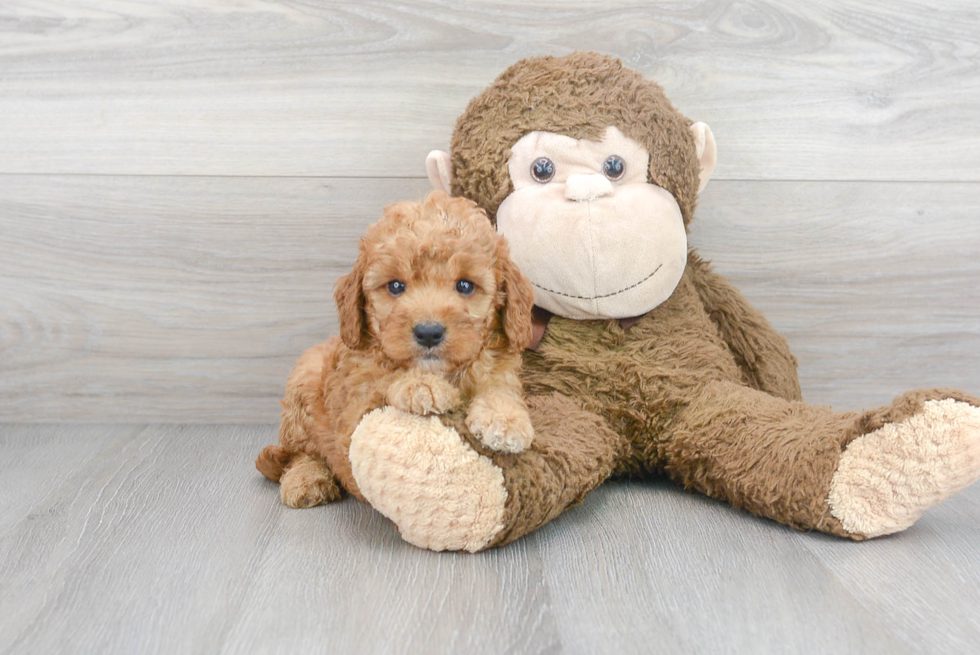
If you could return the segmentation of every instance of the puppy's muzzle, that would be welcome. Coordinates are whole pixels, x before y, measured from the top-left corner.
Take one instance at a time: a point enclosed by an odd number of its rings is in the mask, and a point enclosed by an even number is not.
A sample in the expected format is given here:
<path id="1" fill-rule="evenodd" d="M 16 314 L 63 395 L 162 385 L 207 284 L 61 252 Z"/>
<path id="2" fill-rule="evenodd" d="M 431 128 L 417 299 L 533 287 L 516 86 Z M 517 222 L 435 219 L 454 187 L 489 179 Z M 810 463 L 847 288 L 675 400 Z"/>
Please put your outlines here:
<path id="1" fill-rule="evenodd" d="M 423 323 L 416 325 L 413 329 L 414 340 L 421 346 L 431 349 L 439 345 L 445 339 L 445 327 L 437 323 Z"/>

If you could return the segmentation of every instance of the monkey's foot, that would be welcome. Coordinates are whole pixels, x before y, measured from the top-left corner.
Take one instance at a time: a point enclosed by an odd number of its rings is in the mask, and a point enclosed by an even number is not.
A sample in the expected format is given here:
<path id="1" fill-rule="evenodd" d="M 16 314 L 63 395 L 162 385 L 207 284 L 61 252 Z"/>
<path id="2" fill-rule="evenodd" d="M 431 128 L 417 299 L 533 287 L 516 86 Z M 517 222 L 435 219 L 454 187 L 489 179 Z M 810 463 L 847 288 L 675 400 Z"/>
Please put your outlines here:
<path id="1" fill-rule="evenodd" d="M 980 408 L 951 399 L 927 401 L 920 412 L 900 422 L 888 424 L 851 442 L 843 453 L 832 482 L 828 500 L 833 514 L 849 532 L 868 537 L 875 537 L 900 531 L 912 525 L 924 511 L 973 484 L 980 476 Z"/>
<path id="2" fill-rule="evenodd" d="M 395 523 L 404 539 L 413 545 L 433 550 L 463 550 L 474 552 L 483 549 L 503 527 L 504 511 L 507 494 L 501 469 L 465 444 L 455 430 L 442 424 L 437 418 L 419 416 L 386 407 L 374 411 L 363 418 L 352 435 L 349 455 L 355 480 L 361 492 L 371 505 Z"/>

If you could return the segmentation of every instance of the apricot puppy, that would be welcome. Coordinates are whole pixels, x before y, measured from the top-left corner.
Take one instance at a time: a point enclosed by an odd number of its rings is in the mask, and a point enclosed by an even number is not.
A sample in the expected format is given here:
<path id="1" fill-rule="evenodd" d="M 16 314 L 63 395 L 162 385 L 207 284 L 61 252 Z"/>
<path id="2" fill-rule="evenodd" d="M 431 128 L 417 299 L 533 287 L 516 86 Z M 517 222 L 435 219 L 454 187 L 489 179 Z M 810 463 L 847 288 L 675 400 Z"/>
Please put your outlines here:
<path id="1" fill-rule="evenodd" d="M 516 453 L 528 448 L 534 436 L 518 375 L 522 353 L 531 340 L 532 287 L 510 259 L 505 239 L 497 234 L 483 210 L 470 201 L 435 191 L 421 203 L 403 202 L 385 207 L 383 218 L 366 231 L 353 271 L 339 280 L 335 291 L 341 334 L 303 353 L 287 382 L 278 444 L 264 448 L 255 465 L 269 479 L 280 482 L 283 503 L 293 507 L 309 507 L 341 497 L 340 487 L 363 500 L 352 475 L 348 456 L 351 434 L 364 415 L 385 405 L 427 416 L 466 406 L 467 427 L 490 449 Z"/>

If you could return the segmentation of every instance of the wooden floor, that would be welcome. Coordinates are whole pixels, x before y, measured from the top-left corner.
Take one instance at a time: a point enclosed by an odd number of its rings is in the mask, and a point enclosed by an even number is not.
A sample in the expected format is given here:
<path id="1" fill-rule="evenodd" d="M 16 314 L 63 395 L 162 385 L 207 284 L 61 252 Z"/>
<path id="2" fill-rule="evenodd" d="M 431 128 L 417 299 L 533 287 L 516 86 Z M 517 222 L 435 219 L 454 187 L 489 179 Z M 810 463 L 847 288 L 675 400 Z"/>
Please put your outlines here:
<path id="1" fill-rule="evenodd" d="M 37 426 L 0 427 L 0 652 L 7 653 L 641 653 L 975 653 L 980 642 L 980 485 L 932 511 L 906 533 L 861 544 L 793 531 L 659 481 L 608 483 L 560 519 L 508 547 L 477 555 L 432 553 L 406 545 L 380 513 L 351 499 L 309 511 L 282 507 L 276 488 L 250 466 L 256 451 L 275 438 L 276 426 Z"/>

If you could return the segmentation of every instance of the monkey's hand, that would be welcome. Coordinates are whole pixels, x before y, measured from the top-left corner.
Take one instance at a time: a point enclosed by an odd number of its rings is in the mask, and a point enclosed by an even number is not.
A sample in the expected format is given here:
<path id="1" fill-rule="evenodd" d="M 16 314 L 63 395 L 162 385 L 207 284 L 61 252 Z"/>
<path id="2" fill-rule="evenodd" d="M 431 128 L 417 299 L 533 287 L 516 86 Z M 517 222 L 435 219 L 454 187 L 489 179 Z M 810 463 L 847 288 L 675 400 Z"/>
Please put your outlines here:
<path id="1" fill-rule="evenodd" d="M 488 447 L 501 452 L 518 453 L 528 448 L 533 441 L 534 433 L 526 405 L 521 398 L 506 390 L 487 390 L 476 395 L 469 408 L 466 420 L 466 424 L 471 433 Z"/>
<path id="2" fill-rule="evenodd" d="M 388 404 L 402 411 L 420 415 L 439 414 L 445 413 L 459 404 L 460 399 L 458 390 L 443 378 L 431 373 L 410 371 L 395 379 L 389 387 L 386 393 L 386 400 Z"/>

